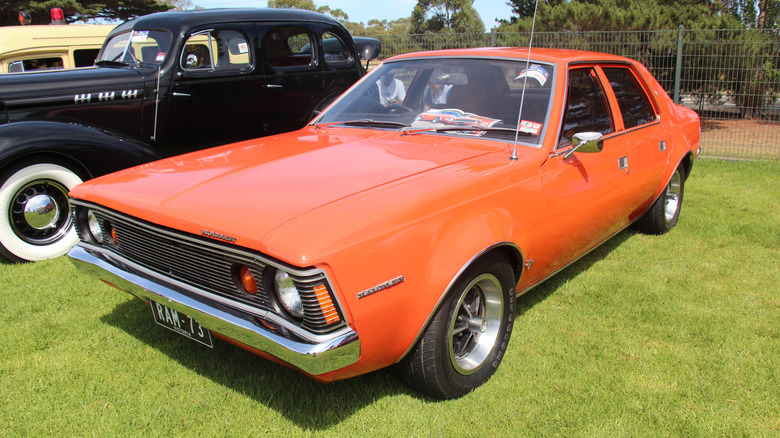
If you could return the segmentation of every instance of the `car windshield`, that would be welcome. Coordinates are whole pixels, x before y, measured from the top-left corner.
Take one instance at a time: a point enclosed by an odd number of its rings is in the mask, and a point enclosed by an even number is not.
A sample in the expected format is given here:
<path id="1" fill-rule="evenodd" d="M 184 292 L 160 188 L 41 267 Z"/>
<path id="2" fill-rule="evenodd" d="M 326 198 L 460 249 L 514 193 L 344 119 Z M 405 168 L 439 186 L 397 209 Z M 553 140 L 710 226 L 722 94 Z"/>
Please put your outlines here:
<path id="1" fill-rule="evenodd" d="M 340 124 L 385 129 L 413 130 L 423 132 L 446 132 L 450 135 L 468 135 L 500 140 L 513 140 L 517 136 L 519 141 L 536 145 L 540 143 L 547 123 L 554 79 L 554 66 L 546 63 L 522 60 L 507 60 L 443 57 L 438 58 L 392 61 L 380 65 L 325 112 L 315 123 L 320 124 Z M 521 100 L 524 108 L 520 113 Z"/>
<path id="2" fill-rule="evenodd" d="M 162 65 L 168 54 L 172 39 L 170 33 L 164 31 L 148 30 L 134 30 L 115 35 L 105 44 L 95 64 L 119 64 L 128 65 L 142 63 Z"/>

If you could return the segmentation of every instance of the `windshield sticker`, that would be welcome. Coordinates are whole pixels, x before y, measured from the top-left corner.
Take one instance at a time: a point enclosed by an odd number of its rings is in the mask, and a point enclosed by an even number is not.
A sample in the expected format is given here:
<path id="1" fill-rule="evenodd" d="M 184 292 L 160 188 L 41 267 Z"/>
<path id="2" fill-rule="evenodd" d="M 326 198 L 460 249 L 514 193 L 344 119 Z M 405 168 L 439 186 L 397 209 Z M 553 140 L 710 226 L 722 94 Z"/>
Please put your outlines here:
<path id="1" fill-rule="evenodd" d="M 540 132 L 543 125 L 539 123 L 534 122 L 525 120 L 521 120 L 519 129 L 521 133 L 522 132 L 529 133 L 533 135 L 539 135 Z"/>
<path id="2" fill-rule="evenodd" d="M 238 46 L 239 53 L 244 54 L 244 53 L 248 53 L 248 44 L 245 42 L 241 43 L 239 43 Z"/>
<path id="3" fill-rule="evenodd" d="M 165 59 L 167 53 L 165 52 L 158 52 L 156 57 L 155 60 L 157 62 L 163 62 Z"/>
<path id="4" fill-rule="evenodd" d="M 144 42 L 148 39 L 149 33 L 149 31 L 134 31 L 131 40 L 133 42 Z"/>
<path id="5" fill-rule="evenodd" d="M 501 121 L 500 119 L 494 119 L 477 115 L 476 114 L 468 113 L 458 109 L 430 109 L 417 116 L 411 126 L 418 129 L 423 128 L 432 128 L 448 126 L 483 127 L 487 128 L 492 126 Z M 483 135 L 485 131 L 463 131 L 462 134 L 475 135 Z"/>
<path id="6" fill-rule="evenodd" d="M 528 77 L 537 80 L 539 84 L 543 86 L 549 78 L 549 73 L 542 67 L 535 64 L 524 70 L 514 79 L 516 80 Z"/>

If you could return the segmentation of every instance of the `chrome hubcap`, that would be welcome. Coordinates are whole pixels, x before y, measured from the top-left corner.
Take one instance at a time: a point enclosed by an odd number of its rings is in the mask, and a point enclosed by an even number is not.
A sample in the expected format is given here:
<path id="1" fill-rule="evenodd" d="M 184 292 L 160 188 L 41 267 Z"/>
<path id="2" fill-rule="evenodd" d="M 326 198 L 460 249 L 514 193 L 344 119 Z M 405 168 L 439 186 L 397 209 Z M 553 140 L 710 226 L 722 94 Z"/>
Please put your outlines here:
<path id="1" fill-rule="evenodd" d="M 50 180 L 40 180 L 31 182 L 17 191 L 9 207 L 10 224 L 13 231 L 18 237 L 29 244 L 38 245 L 48 245 L 62 238 L 69 230 L 71 223 L 68 202 L 68 189 L 58 182 Z"/>
<path id="2" fill-rule="evenodd" d="M 470 282 L 461 295 L 452 315 L 452 322 L 449 328 L 449 348 L 451 363 L 460 374 L 468 375 L 478 371 L 486 362 L 497 341 L 503 312 L 503 297 L 501 285 L 497 278 L 490 274 L 482 274 Z"/>
<path id="3" fill-rule="evenodd" d="M 55 227 L 59 212 L 57 205 L 53 198 L 45 194 L 40 194 L 32 197 L 27 200 L 24 205 L 23 212 L 26 223 L 31 227 L 38 230 L 43 230 Z"/>
<path id="4" fill-rule="evenodd" d="M 665 220 L 668 224 L 672 221 L 679 207 L 679 200 L 681 192 L 681 175 L 678 169 L 673 175 L 665 192 Z"/>

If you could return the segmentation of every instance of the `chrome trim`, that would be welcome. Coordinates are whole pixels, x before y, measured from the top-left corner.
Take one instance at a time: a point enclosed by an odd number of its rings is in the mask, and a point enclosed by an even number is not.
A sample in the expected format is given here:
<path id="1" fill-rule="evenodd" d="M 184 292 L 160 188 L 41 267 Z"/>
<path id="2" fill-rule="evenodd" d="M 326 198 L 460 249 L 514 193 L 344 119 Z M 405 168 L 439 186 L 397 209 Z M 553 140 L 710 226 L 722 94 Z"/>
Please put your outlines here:
<path id="1" fill-rule="evenodd" d="M 357 333 L 347 327 L 326 336 L 317 336 L 316 343 L 285 336 L 285 329 L 275 333 L 257 321 L 257 317 L 244 312 L 187 294 L 183 288 L 158 277 L 138 267 L 137 273 L 132 273 L 122 269 L 96 255 L 101 252 L 100 248 L 89 246 L 89 252 L 83 242 L 74 247 L 68 254 L 69 258 L 79 270 L 118 287 L 128 293 L 146 301 L 152 300 L 192 317 L 203 326 L 227 337 L 269 354 L 307 373 L 315 375 L 331 372 L 357 362 L 360 356 L 360 342 Z M 105 257 L 112 257 L 107 252 Z"/>
<path id="2" fill-rule="evenodd" d="M 365 298 L 365 297 L 398 284 L 404 282 L 404 276 L 399 276 L 373 287 L 360 292 L 357 294 L 357 298 L 360 299 Z"/>

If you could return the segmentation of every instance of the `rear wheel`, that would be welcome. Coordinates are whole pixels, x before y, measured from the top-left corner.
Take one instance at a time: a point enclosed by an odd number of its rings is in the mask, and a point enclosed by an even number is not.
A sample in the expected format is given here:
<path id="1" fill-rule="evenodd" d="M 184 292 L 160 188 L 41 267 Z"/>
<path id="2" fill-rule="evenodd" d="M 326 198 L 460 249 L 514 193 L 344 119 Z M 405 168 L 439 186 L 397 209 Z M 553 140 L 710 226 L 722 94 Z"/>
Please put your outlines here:
<path id="1" fill-rule="evenodd" d="M 648 234 L 664 234 L 673 228 L 678 221 L 682 205 L 684 190 L 685 176 L 682 169 L 678 167 L 673 174 L 667 186 L 663 192 L 647 211 L 635 223 L 635 228 L 641 232 Z"/>
<path id="2" fill-rule="evenodd" d="M 415 347 L 398 366 L 410 385 L 438 398 L 447 399 L 460 397 L 487 381 L 497 369 L 505 352 L 510 338 L 515 312 L 515 284 L 513 272 L 508 262 L 501 256 L 495 254 L 479 260 L 467 270 L 456 283 L 438 310 Z"/>
<path id="3" fill-rule="evenodd" d="M 68 200 L 68 191 L 83 181 L 80 177 L 63 165 L 51 163 L 28 163 L 11 168 L 0 176 L 0 255 L 12 262 L 22 262 L 44 260 L 64 254 L 77 242 L 77 235 L 72 225 Z"/>

